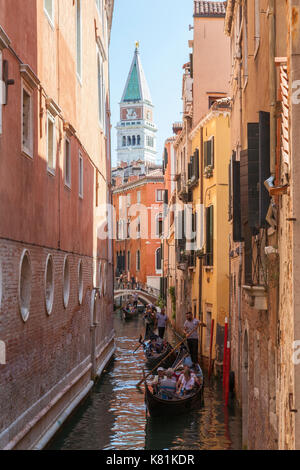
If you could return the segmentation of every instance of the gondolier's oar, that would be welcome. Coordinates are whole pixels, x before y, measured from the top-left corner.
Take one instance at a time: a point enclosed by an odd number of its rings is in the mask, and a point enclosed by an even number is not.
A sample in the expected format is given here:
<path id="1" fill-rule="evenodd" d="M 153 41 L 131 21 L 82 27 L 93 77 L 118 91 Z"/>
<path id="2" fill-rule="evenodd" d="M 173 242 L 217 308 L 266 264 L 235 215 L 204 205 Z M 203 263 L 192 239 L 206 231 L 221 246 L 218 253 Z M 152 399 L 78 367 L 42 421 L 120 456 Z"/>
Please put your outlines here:
<path id="1" fill-rule="evenodd" d="M 143 383 L 159 366 L 182 344 L 183 344 L 186 339 L 195 331 L 196 331 L 199 326 L 199 323 L 191 332 L 170 351 L 154 368 L 141 380 L 136 384 L 136 387 L 140 387 L 141 383 Z"/>
<path id="2" fill-rule="evenodd" d="M 142 340 L 142 335 L 140 335 L 139 342 L 140 343 L 138 347 L 133 351 L 133 355 L 143 344 L 144 346 L 144 342 Z"/>

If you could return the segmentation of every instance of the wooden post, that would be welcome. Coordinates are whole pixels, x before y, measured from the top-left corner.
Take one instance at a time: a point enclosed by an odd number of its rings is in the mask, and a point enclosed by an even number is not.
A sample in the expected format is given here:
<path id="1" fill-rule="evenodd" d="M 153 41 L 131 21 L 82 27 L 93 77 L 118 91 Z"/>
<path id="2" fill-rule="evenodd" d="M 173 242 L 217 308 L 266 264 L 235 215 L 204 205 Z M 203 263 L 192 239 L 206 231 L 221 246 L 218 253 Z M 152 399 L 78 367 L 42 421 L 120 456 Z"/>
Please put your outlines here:
<path id="1" fill-rule="evenodd" d="M 230 343 L 228 340 L 227 344 L 226 355 L 226 365 L 225 384 L 225 406 L 228 406 L 229 396 L 229 383 L 230 365 Z"/>

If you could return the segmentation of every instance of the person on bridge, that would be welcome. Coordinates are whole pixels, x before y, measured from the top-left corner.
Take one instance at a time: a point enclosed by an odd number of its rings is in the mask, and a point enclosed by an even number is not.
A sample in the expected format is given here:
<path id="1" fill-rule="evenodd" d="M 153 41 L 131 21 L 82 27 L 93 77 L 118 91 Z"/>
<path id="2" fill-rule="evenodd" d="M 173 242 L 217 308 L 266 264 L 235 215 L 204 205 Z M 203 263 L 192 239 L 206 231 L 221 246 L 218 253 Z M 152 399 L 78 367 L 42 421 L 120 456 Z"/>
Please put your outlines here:
<path id="1" fill-rule="evenodd" d="M 161 311 L 156 314 L 157 324 L 158 331 L 160 338 L 162 338 L 163 340 L 164 337 L 166 326 L 168 322 L 168 318 L 165 312 L 165 309 L 163 308 L 162 307 Z"/>

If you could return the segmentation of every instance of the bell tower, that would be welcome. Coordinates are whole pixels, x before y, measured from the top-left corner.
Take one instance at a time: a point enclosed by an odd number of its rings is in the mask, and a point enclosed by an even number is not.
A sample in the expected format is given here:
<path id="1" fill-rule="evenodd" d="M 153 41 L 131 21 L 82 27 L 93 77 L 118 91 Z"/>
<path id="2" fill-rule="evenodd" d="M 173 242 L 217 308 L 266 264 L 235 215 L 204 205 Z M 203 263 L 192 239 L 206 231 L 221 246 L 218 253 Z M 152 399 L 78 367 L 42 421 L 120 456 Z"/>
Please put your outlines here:
<path id="1" fill-rule="evenodd" d="M 147 164 L 155 163 L 157 154 L 156 147 L 156 138 L 157 128 L 153 120 L 153 105 L 149 89 L 141 63 L 139 49 L 139 44 L 137 41 L 133 59 L 120 104 L 120 120 L 116 126 L 117 132 L 117 140 L 118 144 L 117 153 L 118 164 L 122 161 L 129 163 L 133 161 L 141 160 Z"/>

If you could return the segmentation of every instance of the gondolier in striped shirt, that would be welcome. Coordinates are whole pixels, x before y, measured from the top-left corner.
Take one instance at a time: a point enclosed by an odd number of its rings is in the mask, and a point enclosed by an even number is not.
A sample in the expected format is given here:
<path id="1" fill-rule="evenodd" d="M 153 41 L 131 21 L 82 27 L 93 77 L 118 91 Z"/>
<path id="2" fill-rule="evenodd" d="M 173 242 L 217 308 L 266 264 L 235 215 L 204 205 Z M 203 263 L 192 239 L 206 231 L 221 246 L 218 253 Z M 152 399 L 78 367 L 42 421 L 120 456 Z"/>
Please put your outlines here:
<path id="1" fill-rule="evenodd" d="M 187 338 L 187 342 L 192 361 L 196 364 L 198 363 L 198 350 L 199 332 L 199 328 L 195 328 L 201 323 L 195 318 L 193 318 L 193 316 L 192 312 L 187 312 L 186 315 L 186 320 L 184 324 L 184 331 L 186 335 L 191 335 Z"/>

